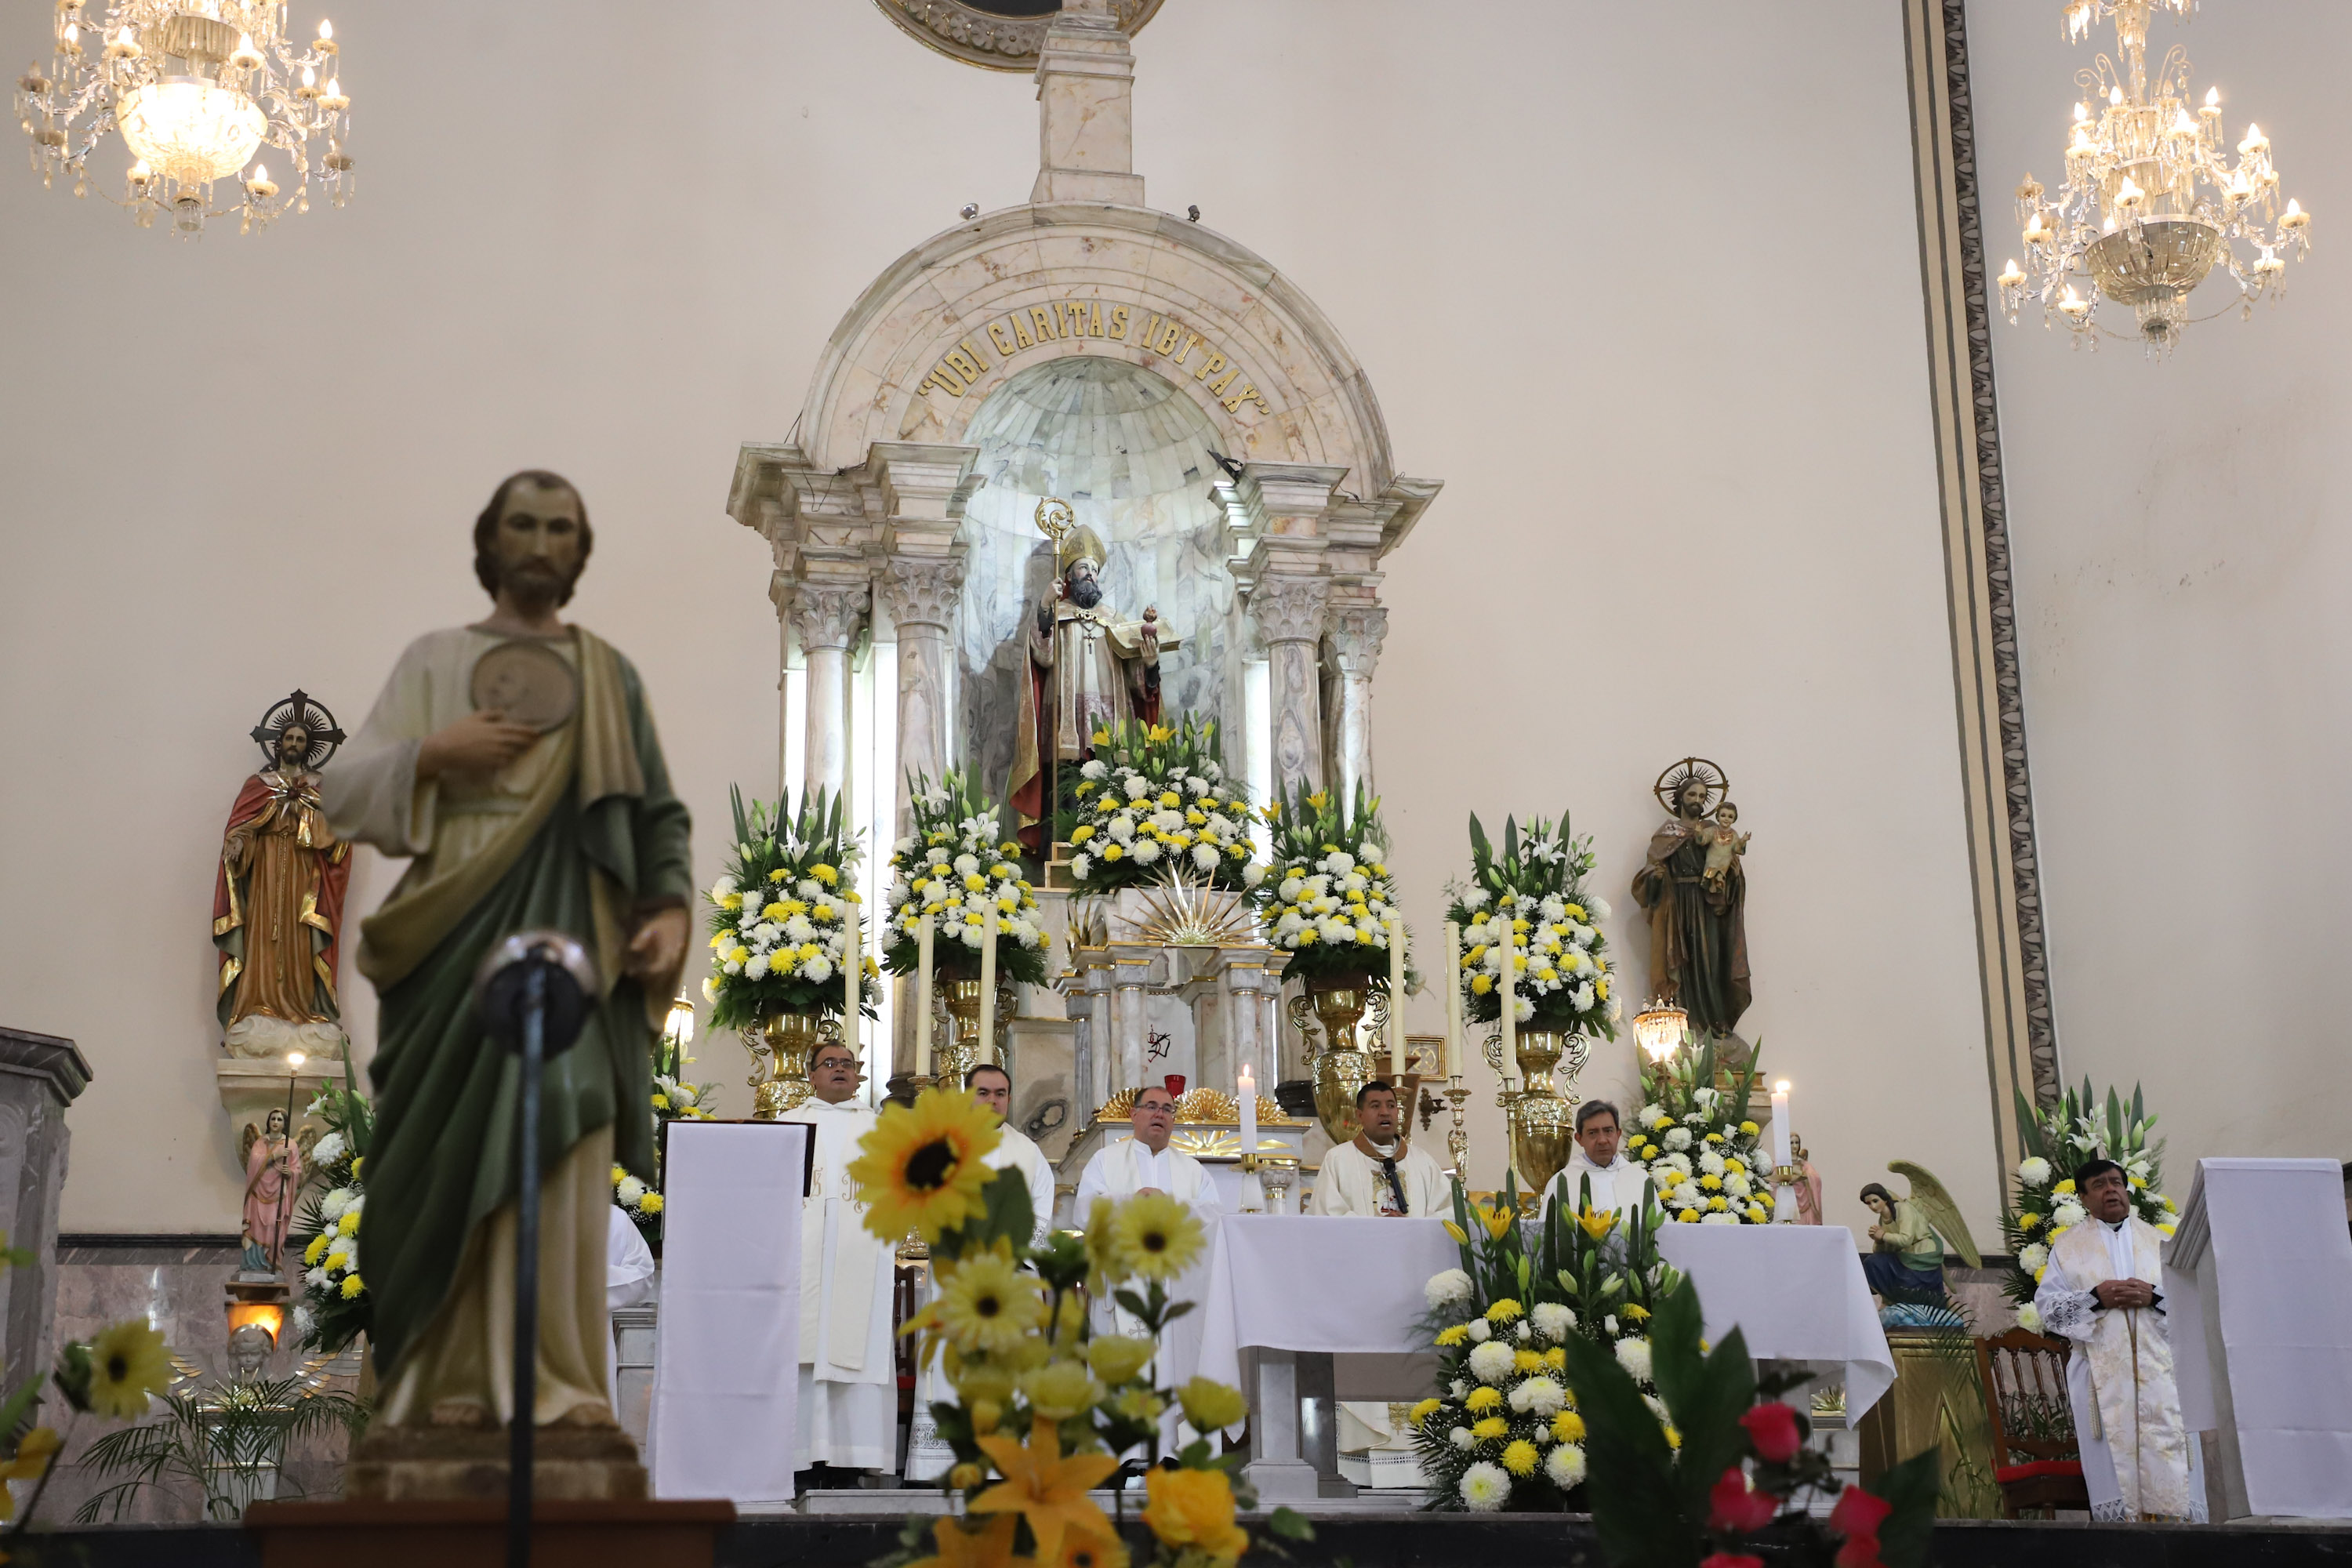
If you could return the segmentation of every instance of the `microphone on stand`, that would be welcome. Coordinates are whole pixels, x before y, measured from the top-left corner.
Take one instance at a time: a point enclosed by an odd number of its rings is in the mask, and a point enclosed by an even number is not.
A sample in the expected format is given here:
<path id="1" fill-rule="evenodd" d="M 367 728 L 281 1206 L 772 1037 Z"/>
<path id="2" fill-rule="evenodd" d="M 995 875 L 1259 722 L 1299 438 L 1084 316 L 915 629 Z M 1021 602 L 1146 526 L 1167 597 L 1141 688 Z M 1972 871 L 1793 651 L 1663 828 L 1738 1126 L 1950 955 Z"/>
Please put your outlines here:
<path id="1" fill-rule="evenodd" d="M 543 1068 L 576 1043 L 601 987 L 595 964 L 583 945 L 567 932 L 535 931 L 511 934 L 491 949 L 477 971 L 473 988 L 475 1010 L 487 1036 L 521 1057 L 517 1134 L 518 1228 L 507 1561 L 510 1568 L 528 1568 L 530 1552 L 541 1180 L 540 1125 Z"/>

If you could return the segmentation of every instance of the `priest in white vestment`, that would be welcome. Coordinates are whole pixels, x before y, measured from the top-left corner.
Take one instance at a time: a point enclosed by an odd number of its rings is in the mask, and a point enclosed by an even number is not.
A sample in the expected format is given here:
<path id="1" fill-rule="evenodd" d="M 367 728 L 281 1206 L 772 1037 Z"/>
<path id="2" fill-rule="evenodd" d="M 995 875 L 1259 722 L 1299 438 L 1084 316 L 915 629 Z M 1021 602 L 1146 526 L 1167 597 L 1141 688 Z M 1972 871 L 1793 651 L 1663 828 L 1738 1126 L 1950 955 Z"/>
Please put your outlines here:
<path id="1" fill-rule="evenodd" d="M 978 1102 L 993 1110 L 1000 1120 L 1000 1142 L 982 1161 L 991 1170 L 1017 1169 L 1024 1178 L 1033 1208 L 1033 1246 L 1042 1245 L 1051 1230 L 1055 1187 L 1054 1171 L 1034 1141 L 1003 1121 L 1010 1110 L 1013 1085 L 1006 1068 L 983 1063 L 966 1071 L 963 1082 Z M 904 1473 L 908 1482 L 929 1483 L 954 1465 L 953 1449 L 939 1436 L 930 1405 L 955 1400 L 955 1391 L 941 1373 L 937 1351 L 919 1366 Z M 937 1294 L 935 1281 L 925 1286 L 926 1296 Z"/>
<path id="2" fill-rule="evenodd" d="M 1376 1079 L 1367 1083 L 1355 1097 L 1360 1131 L 1352 1142 L 1334 1147 L 1325 1154 L 1316 1178 L 1309 1213 L 1322 1216 L 1451 1217 L 1451 1180 L 1432 1155 L 1405 1141 L 1398 1096 L 1391 1084 Z"/>
<path id="3" fill-rule="evenodd" d="M 2033 1302 L 2044 1331 L 2074 1342 L 2067 1370 L 2068 1398 L 2094 1518 L 2102 1521 L 2208 1521 L 2200 1444 L 2185 1428 L 2161 1293 L 2161 1233 L 2133 1213 L 2126 1172 L 2111 1160 L 2087 1162 L 2075 1174 L 2083 1215 L 2050 1245 Z"/>
<path id="4" fill-rule="evenodd" d="M 1091 1158 L 1081 1177 L 1074 1202 L 1074 1217 L 1081 1226 L 1088 1222 L 1096 1198 L 1122 1199 L 1139 1193 L 1163 1193 L 1187 1205 L 1206 1227 L 1213 1226 L 1223 1206 L 1201 1163 L 1169 1144 L 1174 1123 L 1174 1099 L 1162 1085 L 1149 1085 L 1136 1091 L 1130 1112 L 1131 1135 L 1108 1144 Z M 1107 1301 L 1097 1300 L 1092 1308 L 1097 1332 L 1139 1333 L 1141 1325 Z M 1194 1300 L 1171 1283 L 1171 1297 Z M 1206 1247 L 1195 1268 L 1205 1267 Z"/>
<path id="5" fill-rule="evenodd" d="M 830 1041 L 814 1051 L 808 1071 L 814 1096 L 786 1118 L 811 1125 L 814 1160 L 802 1222 L 802 1310 L 795 1471 L 820 1466 L 854 1469 L 891 1469 L 896 1464 L 897 1378 L 892 1336 L 894 1247 L 866 1228 L 865 1208 L 845 1173 L 878 1115 L 856 1099 L 860 1075 L 856 1058 L 847 1046 Z"/>
<path id="6" fill-rule="evenodd" d="M 1544 1195 L 1543 1206 L 1547 1213 L 1555 1194 L 1564 1188 L 1571 1207 L 1581 1207 L 1585 1182 L 1590 1179 L 1591 1205 L 1595 1213 L 1615 1212 L 1619 1230 L 1629 1226 L 1633 1213 L 1643 1202 L 1643 1185 L 1650 1178 L 1646 1170 L 1626 1160 L 1622 1154 L 1622 1118 L 1612 1102 L 1595 1099 L 1579 1106 L 1574 1125 L 1574 1150 L 1560 1173 Z"/>

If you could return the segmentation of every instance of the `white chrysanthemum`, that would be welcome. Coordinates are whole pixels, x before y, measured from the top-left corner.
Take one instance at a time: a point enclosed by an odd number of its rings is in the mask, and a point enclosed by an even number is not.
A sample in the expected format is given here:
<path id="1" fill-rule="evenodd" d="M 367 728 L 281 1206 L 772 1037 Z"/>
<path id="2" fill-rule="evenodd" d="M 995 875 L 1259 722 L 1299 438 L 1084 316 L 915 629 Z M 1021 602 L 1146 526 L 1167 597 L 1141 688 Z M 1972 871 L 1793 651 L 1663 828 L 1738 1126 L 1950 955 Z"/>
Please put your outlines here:
<path id="1" fill-rule="evenodd" d="M 1589 982 L 1579 985 L 1571 996 L 1571 1005 L 1578 1013 L 1589 1012 L 1598 998 L 1593 987 Z"/>
<path id="2" fill-rule="evenodd" d="M 2017 1171 L 2018 1180 L 2030 1186 L 2040 1186 L 2049 1182 L 2052 1176 L 2052 1167 L 2047 1160 L 2039 1156 L 2031 1156 L 2020 1163 Z"/>
<path id="3" fill-rule="evenodd" d="M 795 884 L 795 895 L 801 899 L 813 901 L 824 898 L 827 892 L 823 885 L 813 878 L 803 878 Z"/>
<path id="4" fill-rule="evenodd" d="M 1449 1433 L 1449 1440 L 1458 1448 L 1467 1451 L 1475 1446 L 1475 1438 L 1467 1426 L 1454 1426 Z"/>
<path id="5" fill-rule="evenodd" d="M 1627 1373 L 1639 1382 L 1650 1382 L 1652 1371 L 1652 1353 L 1650 1342 L 1646 1338 L 1633 1337 L 1619 1340 L 1613 1347 L 1616 1359 Z"/>
<path id="6" fill-rule="evenodd" d="M 342 1214 L 352 1205 L 353 1194 L 348 1187 L 338 1187 L 329 1192 L 321 1200 L 320 1208 L 323 1218 L 330 1221 L 339 1219 Z"/>
<path id="7" fill-rule="evenodd" d="M 1353 856 L 1344 851 L 1333 851 L 1328 857 L 1326 861 L 1318 861 L 1318 867 L 1326 867 L 1332 874 L 1343 876 L 1353 870 L 1357 863 Z"/>
<path id="8" fill-rule="evenodd" d="M 1449 1384 L 1449 1395 L 1453 1400 L 1459 1402 L 1465 1399 L 1469 1391 L 1467 1383 L 1457 1377 Z"/>
<path id="9" fill-rule="evenodd" d="M 1584 1480 L 1587 1471 L 1585 1452 L 1582 1445 L 1570 1443 L 1559 1445 L 1545 1458 L 1544 1466 L 1546 1477 L 1563 1491 L 1573 1489 Z"/>
<path id="10" fill-rule="evenodd" d="M 1479 1344 L 1471 1352 L 1466 1363 L 1469 1371 L 1481 1381 L 1492 1384 L 1499 1384 L 1512 1375 L 1516 1363 L 1516 1352 L 1506 1341 L 1489 1340 Z"/>
<path id="11" fill-rule="evenodd" d="M 943 866 L 949 863 L 951 858 L 948 850 L 942 847 L 932 847 L 926 852 L 926 862 L 933 866 Z"/>
<path id="12" fill-rule="evenodd" d="M 644 1196 L 646 1189 L 643 1181 L 633 1175 L 626 1175 L 615 1185 L 614 1194 L 615 1200 L 625 1208 L 634 1208 Z"/>
<path id="13" fill-rule="evenodd" d="M 330 1131 L 318 1140 L 311 1152 L 311 1161 L 315 1167 L 323 1168 L 331 1165 L 342 1157 L 346 1147 L 342 1133 Z"/>
<path id="14" fill-rule="evenodd" d="M 1136 829 L 1135 820 L 1129 816 L 1122 813 L 1112 819 L 1107 829 L 1111 837 L 1124 845 L 1133 839 Z"/>
<path id="15" fill-rule="evenodd" d="M 1574 1317 L 1572 1311 L 1563 1304 L 1556 1302 L 1541 1302 L 1531 1310 L 1530 1318 L 1537 1331 L 1554 1342 L 1564 1342 L 1574 1331 Z"/>
<path id="16" fill-rule="evenodd" d="M 744 964 L 743 972 L 746 977 L 754 980 L 763 978 L 770 971 L 772 965 L 771 957 L 765 953 L 756 954 Z"/>
<path id="17" fill-rule="evenodd" d="M 1754 1189 L 1748 1177 L 1741 1173 L 1734 1173 L 1724 1177 L 1726 1192 L 1736 1198 L 1744 1198 L 1749 1195 Z"/>
<path id="18" fill-rule="evenodd" d="M 1124 793 L 1129 800 L 1140 800 L 1153 793 L 1150 783 L 1139 774 L 1130 773 L 1124 781 Z"/>
<path id="19" fill-rule="evenodd" d="M 980 869 L 981 864 L 977 857 L 969 853 L 957 855 L 952 863 L 953 868 L 958 875 L 968 876 L 977 873 Z"/>
<path id="20" fill-rule="evenodd" d="M 1678 1152 L 1688 1150 L 1693 1141 L 1693 1135 L 1687 1128 L 1677 1126 L 1669 1129 L 1664 1134 L 1663 1141 L 1668 1151 Z"/>
<path id="21" fill-rule="evenodd" d="M 1243 872 L 1243 881 L 1245 888 L 1255 889 L 1261 885 L 1267 872 L 1267 868 L 1263 862 L 1252 861 L 1245 866 Z"/>
<path id="22" fill-rule="evenodd" d="M 2032 1243 L 2019 1249 L 2017 1256 L 2018 1266 L 2029 1275 L 2036 1274 L 2048 1263 L 2049 1250 L 2048 1246 L 2039 1243 Z"/>
<path id="23" fill-rule="evenodd" d="M 1636 1123 L 1644 1127 L 1653 1127 L 1662 1121 L 1668 1119 L 1664 1109 L 1653 1103 L 1643 1105 L 1635 1117 Z"/>
<path id="24" fill-rule="evenodd" d="M 1693 1103 L 1703 1110 L 1711 1109 L 1720 1096 L 1719 1091 L 1711 1086 L 1703 1086 L 1695 1090 L 1693 1096 Z"/>
<path id="25" fill-rule="evenodd" d="M 315 1289 L 323 1290 L 327 1289 L 330 1283 L 329 1276 L 323 1268 L 312 1268 L 306 1272 L 303 1278 L 307 1287 Z"/>
<path id="26" fill-rule="evenodd" d="M 827 957 L 821 955 L 808 960 L 801 968 L 802 974 L 812 983 L 822 984 L 834 974 L 834 964 Z"/>
<path id="27" fill-rule="evenodd" d="M 1080 771 L 1082 778 L 1100 784 L 1108 775 L 1108 768 L 1105 763 L 1097 759 L 1090 759 L 1082 764 Z"/>
<path id="28" fill-rule="evenodd" d="M 2083 1223 L 2085 1217 L 2085 1211 L 2079 1204 L 2070 1199 L 2058 1205 L 2053 1211 L 2051 1217 L 2053 1226 L 2056 1228 L 2065 1228 Z"/>
<path id="29" fill-rule="evenodd" d="M 1082 853 L 1074 856 L 1071 864 L 1073 876 L 1076 879 L 1083 881 L 1087 875 L 1092 863 L 1090 857 Z"/>
<path id="30" fill-rule="evenodd" d="M 1507 1473 L 1498 1465 L 1483 1460 L 1473 1462 L 1465 1470 L 1458 1487 L 1464 1503 L 1473 1511 L 1500 1511 L 1509 1499 L 1510 1482 Z"/>
<path id="31" fill-rule="evenodd" d="M 1470 1338 L 1475 1343 L 1484 1343 L 1491 1337 L 1492 1328 L 1484 1317 L 1473 1318 L 1467 1325 L 1467 1331 Z"/>
<path id="32" fill-rule="evenodd" d="M 1741 1223 L 1738 1215 L 1727 1210 L 1711 1212 L 1702 1215 L 1699 1223 L 1703 1225 L 1737 1225 Z"/>
<path id="33" fill-rule="evenodd" d="M 1597 921 L 1605 921 L 1611 918 L 1612 910 L 1607 900 L 1595 896 L 1585 900 L 1590 914 Z"/>
<path id="34" fill-rule="evenodd" d="M 1217 848 L 1211 844 L 1203 843 L 1195 847 L 1192 852 L 1192 857 L 1197 866 L 1205 870 L 1213 871 L 1221 861 Z"/>
<path id="35" fill-rule="evenodd" d="M 1703 1149 L 1698 1157 L 1698 1165 L 1703 1173 L 1720 1176 L 1726 1169 L 1723 1155 L 1712 1149 Z"/>
<path id="36" fill-rule="evenodd" d="M 2031 1301 L 2021 1304 L 2016 1310 L 2016 1319 L 2019 1326 L 2031 1332 L 2040 1333 L 2042 1329 L 2042 1318 L 2036 1307 Z"/>
<path id="37" fill-rule="evenodd" d="M 1565 1407 L 1566 1393 L 1559 1384 L 1547 1376 L 1538 1375 L 1526 1380 L 1511 1392 L 1509 1399 L 1514 1410 L 1549 1419 Z"/>
<path id="38" fill-rule="evenodd" d="M 1162 852 L 1158 842 L 1147 839 L 1135 843 L 1131 851 L 1131 858 L 1139 864 L 1150 864 L 1160 858 Z"/>
<path id="39" fill-rule="evenodd" d="M 795 944 L 803 943 L 814 939 L 816 928 L 807 917 L 803 915 L 793 915 L 782 926 L 782 933 Z"/>
<path id="40" fill-rule="evenodd" d="M 1685 1176 L 1690 1175 L 1692 1163 L 1688 1154 L 1682 1152 L 1671 1152 L 1663 1157 L 1665 1163 Z"/>
<path id="41" fill-rule="evenodd" d="M 1473 1282 L 1465 1272 L 1458 1268 L 1449 1268 L 1431 1277 L 1424 1286 L 1424 1295 L 1427 1305 L 1433 1310 L 1440 1310 L 1469 1302 L 1474 1293 Z"/>

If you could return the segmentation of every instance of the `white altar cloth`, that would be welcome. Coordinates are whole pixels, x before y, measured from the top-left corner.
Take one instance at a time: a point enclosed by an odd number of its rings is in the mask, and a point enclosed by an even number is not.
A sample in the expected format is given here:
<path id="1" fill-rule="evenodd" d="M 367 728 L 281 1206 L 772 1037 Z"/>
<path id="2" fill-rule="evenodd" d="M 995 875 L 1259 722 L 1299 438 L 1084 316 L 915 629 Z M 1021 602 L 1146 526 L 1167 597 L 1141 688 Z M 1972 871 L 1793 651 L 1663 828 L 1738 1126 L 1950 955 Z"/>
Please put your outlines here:
<path id="1" fill-rule="evenodd" d="M 2352 1238 L 2342 1221 L 2340 1166 L 2334 1159 L 2211 1158 L 2200 1161 L 2175 1236 L 2166 1248 L 2166 1302 L 2185 1423 L 2191 1431 L 2219 1431 L 2226 1507 L 2215 1516 L 2352 1517 Z"/>
<path id="2" fill-rule="evenodd" d="M 1751 1358 L 1843 1365 L 1847 1423 L 1855 1424 L 1895 1382 L 1892 1356 L 1866 1282 L 1853 1236 L 1845 1226 L 1667 1225 L 1657 1232 L 1661 1256 L 1686 1274 L 1700 1294 L 1707 1338 L 1717 1342 L 1735 1325 L 1741 1329 Z"/>
<path id="3" fill-rule="evenodd" d="M 680 1121 L 668 1128 L 664 1222 L 665 1252 L 646 1460 L 656 1498 L 728 1498 L 740 1505 L 782 1504 L 793 1499 L 801 1302 L 799 1243 L 807 1129 L 800 1124 L 732 1124 Z"/>
<path id="4" fill-rule="evenodd" d="M 1244 1347 L 1323 1352 L 1398 1354 L 1427 1349 L 1413 1329 L 1427 1309 L 1423 1288 L 1430 1276 L 1458 1265 L 1459 1248 L 1437 1219 L 1246 1215 L 1222 1215 L 1214 1231 L 1197 1317 L 1202 1321 L 1196 1363 L 1171 1366 L 1176 1382 L 1197 1373 L 1236 1386 L 1241 1383 L 1240 1352 Z"/>

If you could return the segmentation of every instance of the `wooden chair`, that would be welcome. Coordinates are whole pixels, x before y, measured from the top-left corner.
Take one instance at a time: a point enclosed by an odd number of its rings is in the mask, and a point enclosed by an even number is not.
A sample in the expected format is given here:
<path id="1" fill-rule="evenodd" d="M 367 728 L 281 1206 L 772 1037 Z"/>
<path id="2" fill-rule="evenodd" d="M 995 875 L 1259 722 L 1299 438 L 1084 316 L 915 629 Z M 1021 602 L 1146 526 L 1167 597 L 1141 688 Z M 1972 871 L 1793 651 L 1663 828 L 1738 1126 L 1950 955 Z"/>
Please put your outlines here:
<path id="1" fill-rule="evenodd" d="M 2061 1508 L 2088 1512 L 2090 1506 L 2066 1392 L 2065 1365 L 2069 1346 L 2065 1340 L 2033 1333 L 2021 1328 L 1975 1342 L 1978 1368 L 1986 1403 L 1995 1463 L 1994 1477 L 2001 1493 L 2006 1518 L 2018 1519 L 2022 1510 L 2042 1510 L 2052 1519 Z"/>

